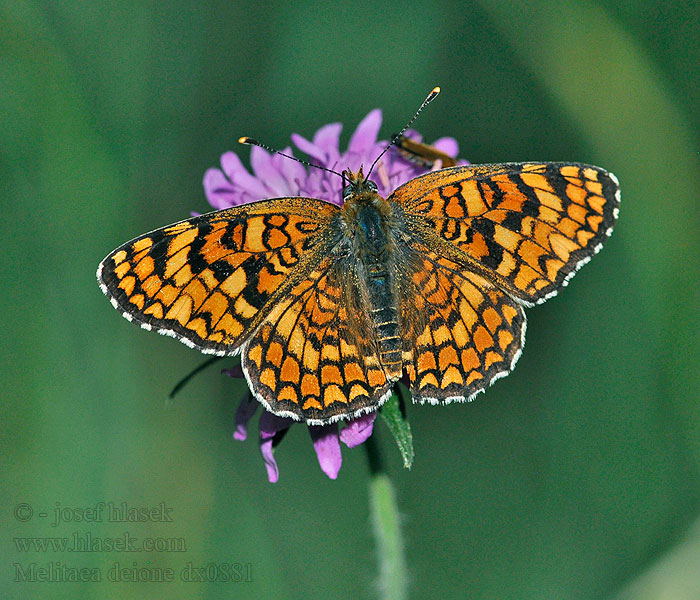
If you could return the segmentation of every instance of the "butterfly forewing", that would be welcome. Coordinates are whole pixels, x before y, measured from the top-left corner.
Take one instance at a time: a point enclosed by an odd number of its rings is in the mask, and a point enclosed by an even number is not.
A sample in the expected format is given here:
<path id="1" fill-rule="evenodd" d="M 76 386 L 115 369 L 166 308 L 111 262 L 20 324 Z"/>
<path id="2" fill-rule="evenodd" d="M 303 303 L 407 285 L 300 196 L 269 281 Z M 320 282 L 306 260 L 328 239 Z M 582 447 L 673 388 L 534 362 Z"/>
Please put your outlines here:
<path id="1" fill-rule="evenodd" d="M 115 306 L 129 319 L 172 336 L 206 353 L 233 354 L 271 309 L 280 290 L 301 278 L 312 254 L 326 239 L 324 232 L 330 219 L 339 208 L 319 200 L 299 198 L 279 198 L 198 216 L 138 237 L 117 249 L 103 260 L 98 270 L 98 279 L 103 290 Z"/>
<path id="2" fill-rule="evenodd" d="M 418 177 L 398 188 L 389 199 L 400 205 L 417 229 L 428 229 L 460 250 L 461 254 L 447 247 L 450 258 L 476 270 L 527 305 L 541 302 L 552 296 L 595 253 L 610 234 L 618 212 L 619 192 L 617 180 L 613 175 L 597 167 L 571 163 L 510 163 L 496 165 L 462 166 L 441 170 Z"/>

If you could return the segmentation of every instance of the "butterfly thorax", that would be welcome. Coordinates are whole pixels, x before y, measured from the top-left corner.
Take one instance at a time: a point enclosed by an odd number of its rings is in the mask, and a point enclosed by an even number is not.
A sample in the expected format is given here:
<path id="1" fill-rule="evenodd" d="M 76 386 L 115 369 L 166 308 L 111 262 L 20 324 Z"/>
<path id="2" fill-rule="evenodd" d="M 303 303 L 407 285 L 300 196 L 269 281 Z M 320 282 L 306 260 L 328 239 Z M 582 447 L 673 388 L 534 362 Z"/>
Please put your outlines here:
<path id="1" fill-rule="evenodd" d="M 378 269 L 389 257 L 392 242 L 390 232 L 390 220 L 392 216 L 392 209 L 388 201 L 379 195 L 376 184 L 369 180 L 365 179 L 361 169 L 357 174 L 346 170 L 345 174 L 349 182 L 343 192 L 344 203 L 341 213 L 341 217 L 352 240 L 352 244 L 357 257 L 367 265 Z"/>
<path id="2" fill-rule="evenodd" d="M 393 212 L 390 203 L 379 195 L 375 184 L 363 178 L 361 169 L 357 174 L 349 174 L 349 183 L 344 192 L 344 203 L 341 215 L 357 267 L 358 302 L 365 305 L 365 314 L 369 315 L 381 363 L 390 379 L 398 379 L 401 375 L 402 346 L 399 331 L 395 270 L 394 243 L 391 226 Z"/>

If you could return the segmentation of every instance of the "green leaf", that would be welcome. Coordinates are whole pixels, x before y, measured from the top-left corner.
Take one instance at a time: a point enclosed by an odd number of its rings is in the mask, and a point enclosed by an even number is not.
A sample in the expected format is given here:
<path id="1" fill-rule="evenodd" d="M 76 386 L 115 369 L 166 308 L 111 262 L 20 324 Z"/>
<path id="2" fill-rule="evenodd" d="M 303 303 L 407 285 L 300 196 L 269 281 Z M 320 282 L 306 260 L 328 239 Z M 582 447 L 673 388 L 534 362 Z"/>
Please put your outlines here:
<path id="1" fill-rule="evenodd" d="M 402 456 L 405 468 L 410 469 L 412 465 L 414 457 L 414 452 L 411 428 L 409 423 L 405 416 L 405 391 L 400 383 L 395 385 L 393 394 L 381 408 L 380 413 L 382 417 L 387 425 L 395 440 Z"/>

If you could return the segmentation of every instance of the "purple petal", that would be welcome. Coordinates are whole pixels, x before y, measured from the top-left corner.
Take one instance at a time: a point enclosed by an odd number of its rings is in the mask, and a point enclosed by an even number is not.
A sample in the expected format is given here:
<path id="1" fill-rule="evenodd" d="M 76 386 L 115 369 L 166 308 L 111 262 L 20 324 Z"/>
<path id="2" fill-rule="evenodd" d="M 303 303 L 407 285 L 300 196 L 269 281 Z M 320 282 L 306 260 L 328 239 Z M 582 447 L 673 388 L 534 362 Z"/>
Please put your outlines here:
<path id="1" fill-rule="evenodd" d="M 278 197 L 286 195 L 288 192 L 285 180 L 280 168 L 282 161 L 294 162 L 287 158 L 274 154 L 270 154 L 264 149 L 254 145 L 251 151 L 251 165 L 254 171 L 256 178 L 261 181 L 265 188 L 265 197 Z"/>
<path id="2" fill-rule="evenodd" d="M 309 426 L 309 430 L 318 459 L 322 470 L 330 479 L 336 479 L 342 464 L 342 457 L 339 439 L 337 423 L 318 426 Z"/>
<path id="3" fill-rule="evenodd" d="M 403 135 L 408 138 L 417 142 L 422 142 L 422 135 L 417 131 L 413 129 L 409 129 L 405 131 Z"/>
<path id="4" fill-rule="evenodd" d="M 318 198 L 337 205 L 342 206 L 342 180 L 336 176 L 330 176 L 323 172 L 312 169 L 306 182 L 302 190 L 302 195 L 315 198 Z"/>
<path id="5" fill-rule="evenodd" d="M 204 176 L 204 187 L 207 198 L 214 208 L 220 209 L 273 197 L 302 196 L 319 198 L 342 206 L 341 184 L 340 179 L 329 173 L 306 168 L 300 164 L 277 155 L 271 155 L 255 145 L 251 150 L 251 173 L 247 170 L 236 154 L 228 152 L 221 156 L 222 171 L 212 168 Z M 330 123 L 317 130 L 311 141 L 297 134 L 292 134 L 292 139 L 298 148 L 321 166 L 337 170 L 346 169 L 356 171 L 362 166 L 368 167 L 386 146 L 386 142 L 376 140 L 382 121 L 382 110 L 376 109 L 367 114 L 352 134 L 347 150 L 341 154 L 338 144 L 342 127 L 341 123 Z M 375 167 L 374 178 L 379 185 L 382 195 L 387 196 L 405 182 L 428 171 L 401 158 L 398 152 L 390 151 L 385 154 Z M 438 140 L 433 144 L 440 150 L 453 156 L 457 156 L 458 148 L 454 139 L 445 137 Z M 404 133 L 410 138 L 419 141 L 423 138 L 417 131 L 410 129 Z M 469 164 L 465 161 L 459 160 L 459 164 Z"/>
<path id="6" fill-rule="evenodd" d="M 376 143 L 378 134 L 382 121 L 382 113 L 380 109 L 374 109 L 362 120 L 351 137 L 348 147 L 348 153 L 365 154 Z"/>
<path id="7" fill-rule="evenodd" d="M 349 422 L 347 426 L 340 432 L 340 440 L 350 448 L 352 448 L 366 441 L 372 434 L 374 422 L 377 416 L 377 412 L 373 411 L 365 414 Z"/>
<path id="8" fill-rule="evenodd" d="M 322 163 L 326 163 L 326 155 L 325 151 L 299 134 L 293 133 L 291 136 L 293 143 L 304 153 Z"/>
<path id="9" fill-rule="evenodd" d="M 457 142 L 454 138 L 448 137 L 443 137 L 435 141 L 432 146 L 444 153 L 454 158 L 458 156 L 459 152 L 459 147 Z"/>
<path id="10" fill-rule="evenodd" d="M 255 199 L 261 199 L 266 197 L 267 192 L 261 181 L 254 176 L 250 174 L 242 164 L 239 157 L 232 152 L 225 152 L 221 158 L 221 162 L 223 170 L 226 175 L 234 185 L 249 193 Z"/>
<path id="11" fill-rule="evenodd" d="M 299 164 L 294 161 L 279 154 L 269 154 L 261 148 L 254 147 L 251 153 L 251 165 L 255 159 L 255 169 L 256 175 L 263 183 L 267 191 L 267 197 L 282 197 L 290 195 L 290 188 L 283 172 L 283 165 L 288 163 L 295 164 Z M 289 155 L 291 150 L 288 146 L 281 151 Z M 265 155 L 255 152 L 256 148 L 263 151 Z"/>
<path id="12" fill-rule="evenodd" d="M 249 393 L 239 404 L 235 417 L 236 428 L 233 435 L 234 439 L 241 441 L 245 441 L 247 437 L 247 424 L 255 413 L 259 405 L 259 403 L 253 399 L 253 396 Z"/>
<path id="13" fill-rule="evenodd" d="M 260 436 L 260 449 L 268 474 L 268 478 L 271 483 L 275 483 L 278 479 L 279 475 L 277 464 L 274 458 L 273 452 L 278 433 L 285 430 L 290 427 L 293 422 L 293 420 L 279 417 L 264 410 L 259 422 Z"/>
<path id="14" fill-rule="evenodd" d="M 220 160 L 222 167 L 224 173 L 229 180 L 234 180 L 237 176 L 246 174 L 250 175 L 238 156 L 238 155 L 231 151 L 227 151 L 221 156 Z"/>
<path id="15" fill-rule="evenodd" d="M 279 432 L 288 429 L 294 422 L 292 419 L 278 416 L 266 410 L 261 416 L 259 426 L 261 439 L 268 439 L 274 437 Z"/>
<path id="16" fill-rule="evenodd" d="M 261 453 L 264 461 L 268 476 L 269 483 L 277 483 L 279 476 L 279 470 L 273 454 L 273 440 L 271 437 L 269 440 L 261 441 L 260 446 Z"/>
<path id="17" fill-rule="evenodd" d="M 419 175 L 427 172 L 427 169 L 424 168 L 417 165 L 407 165 L 404 163 L 403 167 L 396 170 L 391 176 L 392 192 L 405 183 Z"/>
<path id="18" fill-rule="evenodd" d="M 274 174 L 274 169 L 272 165 L 272 156 L 265 149 L 258 146 L 252 146 L 250 157 L 251 167 L 254 173 L 255 177 L 263 181 Z"/>
<path id="19" fill-rule="evenodd" d="M 219 169 L 211 168 L 205 172 L 203 183 L 206 197 L 209 203 L 216 209 L 221 209 L 231 207 L 236 197 L 236 192 L 233 186 Z"/>
<path id="20" fill-rule="evenodd" d="M 323 162 L 324 166 L 328 166 L 333 167 L 340 157 L 339 146 L 339 140 L 342 127 L 342 123 L 332 123 L 320 128 L 314 136 L 313 143 L 325 153 L 325 159 Z"/>
<path id="21" fill-rule="evenodd" d="M 297 196 L 301 195 L 301 188 L 308 175 L 305 167 L 298 162 L 286 159 L 284 163 L 282 163 L 281 170 L 287 182 L 289 196 Z"/>

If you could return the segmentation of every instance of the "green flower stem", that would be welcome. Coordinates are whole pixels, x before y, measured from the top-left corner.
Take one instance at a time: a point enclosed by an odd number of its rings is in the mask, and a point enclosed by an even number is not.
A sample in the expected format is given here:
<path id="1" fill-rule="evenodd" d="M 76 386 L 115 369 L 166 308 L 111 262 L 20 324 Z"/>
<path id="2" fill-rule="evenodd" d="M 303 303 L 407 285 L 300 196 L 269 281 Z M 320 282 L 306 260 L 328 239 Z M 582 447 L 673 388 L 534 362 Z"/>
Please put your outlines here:
<path id="1" fill-rule="evenodd" d="M 383 600 L 403 600 L 408 598 L 408 581 L 399 511 L 393 486 L 384 469 L 382 457 L 373 435 L 365 443 L 371 473 L 369 483 L 370 509 L 373 528 L 376 540 L 379 565 L 379 597 Z"/>

